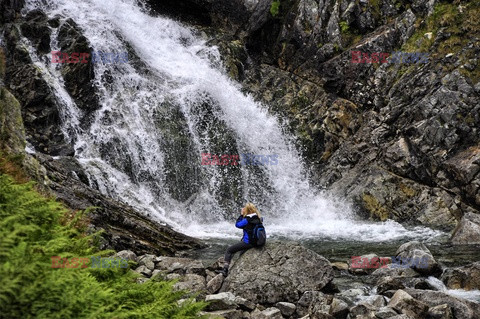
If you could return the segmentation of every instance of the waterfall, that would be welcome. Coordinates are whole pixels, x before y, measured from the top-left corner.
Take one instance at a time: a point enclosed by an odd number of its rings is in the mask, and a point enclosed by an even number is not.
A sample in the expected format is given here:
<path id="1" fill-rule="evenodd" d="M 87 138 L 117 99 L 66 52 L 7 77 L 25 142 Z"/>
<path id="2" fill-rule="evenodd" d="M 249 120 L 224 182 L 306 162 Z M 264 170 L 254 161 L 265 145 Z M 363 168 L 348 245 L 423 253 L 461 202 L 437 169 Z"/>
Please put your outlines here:
<path id="1" fill-rule="evenodd" d="M 95 85 L 100 95 L 100 107 L 86 123 L 81 124 L 82 112 L 65 94 L 65 90 L 61 86 L 59 65 L 37 57 L 33 51 L 31 57 L 47 76 L 58 79 L 49 82 L 61 101 L 64 131 L 75 144 L 75 155 L 89 175 L 90 183 L 102 192 L 131 205 L 154 219 L 168 223 L 181 232 L 198 237 L 222 237 L 239 236 L 232 224 L 242 204 L 249 200 L 257 204 L 264 216 L 269 234 L 297 238 L 311 237 L 368 241 L 381 241 L 404 238 L 432 238 L 440 233 L 423 227 L 408 229 L 393 221 L 372 223 L 356 220 L 349 203 L 330 194 L 312 189 L 306 177 L 306 170 L 290 136 L 284 133 L 276 117 L 270 114 L 266 107 L 242 92 L 240 86 L 229 78 L 223 68 L 218 50 L 206 44 L 208 40 L 197 31 L 168 18 L 151 16 L 142 4 L 135 0 L 27 0 L 27 9 L 43 9 L 49 17 L 60 16 L 61 24 L 69 17 L 76 22 L 90 43 L 94 51 L 113 52 L 129 52 L 129 63 L 95 64 Z M 201 166 L 201 153 L 278 155 L 278 165 L 256 166 Z M 52 50 L 58 50 L 55 31 L 51 43 Z"/>

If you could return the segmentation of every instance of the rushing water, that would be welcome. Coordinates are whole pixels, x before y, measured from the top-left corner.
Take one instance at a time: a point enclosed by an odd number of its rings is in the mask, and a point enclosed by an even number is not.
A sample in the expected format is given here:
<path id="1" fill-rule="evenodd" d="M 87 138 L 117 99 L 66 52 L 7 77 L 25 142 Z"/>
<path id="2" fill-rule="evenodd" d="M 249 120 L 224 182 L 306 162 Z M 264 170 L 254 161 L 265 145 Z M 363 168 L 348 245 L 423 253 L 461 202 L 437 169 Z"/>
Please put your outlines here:
<path id="1" fill-rule="evenodd" d="M 44 72 L 62 105 L 64 132 L 75 144 L 76 156 L 90 176 L 91 183 L 104 193 L 126 202 L 156 219 L 169 224 L 184 233 L 201 238 L 233 238 L 237 235 L 231 223 L 239 212 L 239 204 L 249 201 L 256 203 L 264 214 L 269 236 L 296 239 L 350 240 L 376 243 L 384 241 L 411 239 L 432 240 L 443 234 L 424 227 L 406 228 L 393 221 L 373 223 L 357 220 L 349 204 L 331 194 L 317 191 L 309 185 L 302 160 L 295 148 L 291 138 L 284 133 L 276 117 L 268 113 L 267 108 L 241 92 L 239 85 L 230 80 L 223 69 L 218 50 L 205 44 L 207 40 L 197 35 L 195 31 L 168 18 L 151 16 L 146 9 L 135 0 L 29 0 L 27 4 L 28 9 L 41 8 L 51 17 L 60 14 L 62 23 L 69 17 L 75 21 L 89 41 L 94 51 L 115 52 L 130 52 L 130 62 L 119 64 L 95 64 L 95 84 L 100 94 L 101 108 L 94 113 L 93 120 L 85 125 L 80 125 L 82 114 L 63 87 L 59 64 L 53 64 L 31 52 L 32 59 Z M 201 166 L 201 152 L 221 154 L 246 153 L 278 155 L 278 165 L 229 167 Z M 56 37 L 58 31 L 54 31 L 52 38 L 52 50 L 59 50 Z"/>

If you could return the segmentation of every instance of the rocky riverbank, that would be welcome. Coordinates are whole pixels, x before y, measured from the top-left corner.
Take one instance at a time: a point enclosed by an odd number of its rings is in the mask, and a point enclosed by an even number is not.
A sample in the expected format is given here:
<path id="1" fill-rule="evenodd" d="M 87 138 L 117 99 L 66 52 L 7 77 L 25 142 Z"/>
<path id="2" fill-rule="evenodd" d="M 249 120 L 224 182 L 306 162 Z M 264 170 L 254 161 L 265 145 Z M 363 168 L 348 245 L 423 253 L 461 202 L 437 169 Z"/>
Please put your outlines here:
<path id="1" fill-rule="evenodd" d="M 423 244 L 413 241 L 401 245 L 396 252 L 395 258 L 423 258 L 428 261 L 425 266 L 397 267 L 390 262 L 385 268 L 371 269 L 356 268 L 350 261 L 331 263 L 323 257 L 295 243 L 279 242 L 271 242 L 261 249 L 251 249 L 236 259 L 231 267 L 229 276 L 225 278 L 220 274 L 214 272 L 222 267 L 221 258 L 210 265 L 204 265 L 202 261 L 193 259 L 146 255 L 136 256 L 133 252 L 125 251 L 117 253 L 117 257 L 128 259 L 138 263 L 135 271 L 141 274 L 139 282 L 157 278 L 178 280 L 175 288 L 189 291 L 184 297 L 195 296 L 199 300 L 205 300 L 210 303 L 205 314 L 212 318 L 248 318 L 252 319 L 275 318 L 311 318 L 364 319 L 368 318 L 421 319 L 425 318 L 460 319 L 475 319 L 480 311 L 480 293 L 477 294 L 477 303 L 457 296 L 454 289 L 461 289 L 467 291 L 480 289 L 479 276 L 480 263 L 475 263 L 462 267 L 448 269 L 438 263 L 430 252 Z M 349 289 L 339 289 L 337 285 L 347 278 L 352 282 Z M 371 254 L 362 256 L 371 260 L 379 257 Z"/>

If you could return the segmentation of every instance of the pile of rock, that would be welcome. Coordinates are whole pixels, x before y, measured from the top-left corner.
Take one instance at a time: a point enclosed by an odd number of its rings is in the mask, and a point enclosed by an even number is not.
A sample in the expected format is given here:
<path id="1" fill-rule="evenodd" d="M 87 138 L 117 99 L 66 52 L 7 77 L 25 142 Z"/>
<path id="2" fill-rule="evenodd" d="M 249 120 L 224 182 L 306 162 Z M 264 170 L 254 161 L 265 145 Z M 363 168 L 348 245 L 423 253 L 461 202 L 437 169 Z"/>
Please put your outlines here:
<path id="1" fill-rule="evenodd" d="M 211 318 L 241 319 L 288 318 L 298 318 L 375 319 L 379 318 L 408 319 L 436 318 L 447 319 L 474 319 L 480 312 L 480 304 L 458 298 L 438 289 L 429 276 L 438 276 L 449 288 L 478 289 L 480 284 L 475 280 L 465 280 L 470 276 L 474 276 L 480 269 L 479 263 L 464 267 L 442 271 L 442 267 L 423 244 L 413 241 L 399 247 L 395 257 L 428 259 L 428 267 L 395 268 L 391 263 L 382 268 L 360 272 L 351 265 L 340 263 L 331 264 L 327 259 L 295 243 L 272 242 L 260 249 L 250 249 L 232 264 L 228 278 L 214 272 L 222 266 L 221 259 L 207 267 L 200 261 L 195 259 L 146 255 L 138 256 L 128 251 L 118 252 L 117 257 L 136 261 L 138 266 L 135 271 L 143 275 L 138 282 L 143 282 L 156 276 L 169 280 L 174 279 L 179 280 L 173 288 L 185 291 L 185 297 L 195 296 L 199 300 L 207 301 L 208 305 L 203 314 Z M 351 289 L 339 291 L 334 283 L 336 275 L 362 279 L 362 282 L 373 281 L 372 287 L 366 289 L 363 284 L 350 283 Z M 370 258 L 381 258 L 371 254 L 364 256 Z"/>

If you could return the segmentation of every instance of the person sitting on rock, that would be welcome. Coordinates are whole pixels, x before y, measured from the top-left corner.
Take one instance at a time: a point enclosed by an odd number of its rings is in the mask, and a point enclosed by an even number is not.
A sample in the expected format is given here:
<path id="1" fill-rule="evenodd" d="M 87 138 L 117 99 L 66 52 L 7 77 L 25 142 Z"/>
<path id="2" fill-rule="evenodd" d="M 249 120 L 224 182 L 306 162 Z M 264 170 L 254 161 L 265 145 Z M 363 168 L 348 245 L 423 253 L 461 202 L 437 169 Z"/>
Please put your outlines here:
<path id="1" fill-rule="evenodd" d="M 225 254 L 224 261 L 224 265 L 223 269 L 217 272 L 222 274 L 225 278 L 228 274 L 229 266 L 234 254 L 241 251 L 242 253 L 251 248 L 256 246 L 252 242 L 252 231 L 257 224 L 261 224 L 263 220 L 257 208 L 251 203 L 247 203 L 243 209 L 242 208 L 241 214 L 238 218 L 235 225 L 238 229 L 239 228 L 243 229 L 243 236 L 240 243 L 235 244 L 229 247 L 228 248 Z"/>

